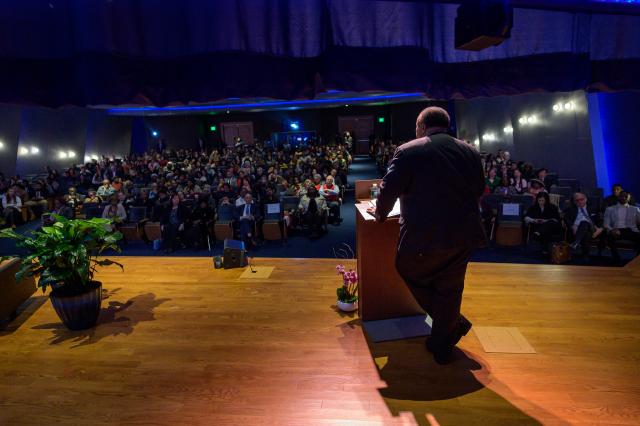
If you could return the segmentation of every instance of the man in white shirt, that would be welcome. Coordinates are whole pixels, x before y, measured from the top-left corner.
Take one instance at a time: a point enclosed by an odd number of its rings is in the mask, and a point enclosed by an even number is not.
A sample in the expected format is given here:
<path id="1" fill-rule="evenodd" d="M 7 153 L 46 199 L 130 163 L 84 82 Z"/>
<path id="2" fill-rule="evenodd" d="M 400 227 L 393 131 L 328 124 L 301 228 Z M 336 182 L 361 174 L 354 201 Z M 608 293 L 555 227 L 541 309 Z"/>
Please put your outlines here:
<path id="1" fill-rule="evenodd" d="M 604 226 L 607 231 L 607 240 L 613 256 L 616 261 L 621 260 L 617 248 L 617 242 L 620 240 L 629 240 L 633 242 L 635 246 L 636 252 L 640 254 L 640 231 L 637 226 L 640 222 L 640 208 L 630 205 L 630 195 L 626 192 L 621 192 L 618 199 L 618 204 L 609 207 L 605 210 L 604 221 Z"/>

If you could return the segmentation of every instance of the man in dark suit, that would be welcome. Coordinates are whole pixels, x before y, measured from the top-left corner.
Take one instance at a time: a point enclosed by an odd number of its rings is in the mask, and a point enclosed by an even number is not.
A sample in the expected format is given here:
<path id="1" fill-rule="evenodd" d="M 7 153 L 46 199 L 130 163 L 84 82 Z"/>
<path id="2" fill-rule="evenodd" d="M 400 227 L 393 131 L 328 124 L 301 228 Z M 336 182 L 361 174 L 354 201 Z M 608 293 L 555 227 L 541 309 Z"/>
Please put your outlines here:
<path id="1" fill-rule="evenodd" d="M 599 214 L 587 204 L 587 198 L 585 194 L 576 192 L 573 196 L 573 204 L 564 213 L 564 220 L 567 227 L 573 236 L 573 242 L 570 248 L 575 249 L 581 245 L 582 256 L 588 261 L 592 239 L 597 238 L 603 231 Z"/>
<path id="2" fill-rule="evenodd" d="M 453 347 L 471 329 L 471 324 L 460 312 L 466 267 L 473 249 L 484 242 L 485 236 L 481 221 L 478 202 L 485 189 L 485 180 L 480 156 L 475 148 L 446 134 L 450 124 L 449 116 L 443 108 L 429 107 L 421 112 L 416 123 L 416 139 L 399 147 L 395 153 L 380 187 L 375 214 L 378 221 L 384 221 L 398 197 L 401 205 L 400 232 L 396 260 L 396 268 L 421 306 L 433 319 L 432 333 L 427 342 L 427 347 L 434 355 L 436 362 L 443 364 L 449 362 Z"/>
<path id="3" fill-rule="evenodd" d="M 248 249 L 252 248 L 255 244 L 255 234 L 254 236 L 256 220 L 259 220 L 260 214 L 259 209 L 253 201 L 251 193 L 247 193 L 244 197 L 244 204 L 237 207 L 235 216 L 239 223 L 240 233 L 241 238 L 245 243 Z"/>

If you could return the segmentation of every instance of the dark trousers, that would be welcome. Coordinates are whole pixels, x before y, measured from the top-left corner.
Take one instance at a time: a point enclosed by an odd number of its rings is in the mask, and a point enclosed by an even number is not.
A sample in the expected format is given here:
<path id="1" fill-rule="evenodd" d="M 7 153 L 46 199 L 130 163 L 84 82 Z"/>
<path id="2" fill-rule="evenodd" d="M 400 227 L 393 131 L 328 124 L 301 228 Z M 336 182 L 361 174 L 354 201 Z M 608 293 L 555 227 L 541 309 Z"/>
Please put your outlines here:
<path id="1" fill-rule="evenodd" d="M 617 245 L 618 240 L 628 240 L 633 242 L 636 252 L 640 254 L 640 233 L 634 232 L 629 228 L 623 228 L 617 230 L 621 233 L 618 235 L 614 235 L 614 233 L 610 231 L 607 234 L 607 241 L 612 253 L 614 258 L 619 258 L 619 255 Z"/>
<path id="2" fill-rule="evenodd" d="M 433 319 L 431 338 L 435 344 L 444 347 L 450 347 L 459 321 L 462 296 L 467 265 L 472 251 L 469 247 L 443 250 L 431 250 L 418 254 L 407 255 L 399 253 L 396 259 L 396 268 L 419 304 Z"/>
<path id="3" fill-rule="evenodd" d="M 176 246 L 179 234 L 179 228 L 180 224 L 165 224 L 164 227 L 163 236 L 165 247 L 168 251 L 170 249 L 172 250 L 176 248 Z"/>
<path id="4" fill-rule="evenodd" d="M 560 235 L 562 232 L 562 227 L 558 222 L 554 221 L 548 221 L 542 224 L 532 224 L 532 231 L 534 235 L 547 250 L 548 248 L 548 243 L 559 240 Z"/>
<path id="5" fill-rule="evenodd" d="M 594 227 L 591 223 L 586 221 L 581 221 L 576 231 L 574 238 L 574 242 L 581 245 L 582 255 L 588 255 L 590 248 L 592 239 L 592 235 L 594 231 Z"/>
<path id="6" fill-rule="evenodd" d="M 255 238 L 254 232 L 255 230 L 255 221 L 247 219 L 240 219 L 239 222 L 239 228 L 241 239 L 246 244 L 251 244 L 251 240 Z"/>
<path id="7" fill-rule="evenodd" d="M 4 219 L 7 226 L 10 227 L 14 225 L 18 225 L 22 223 L 22 218 L 20 210 L 16 209 L 12 207 L 7 207 L 3 212 Z"/>

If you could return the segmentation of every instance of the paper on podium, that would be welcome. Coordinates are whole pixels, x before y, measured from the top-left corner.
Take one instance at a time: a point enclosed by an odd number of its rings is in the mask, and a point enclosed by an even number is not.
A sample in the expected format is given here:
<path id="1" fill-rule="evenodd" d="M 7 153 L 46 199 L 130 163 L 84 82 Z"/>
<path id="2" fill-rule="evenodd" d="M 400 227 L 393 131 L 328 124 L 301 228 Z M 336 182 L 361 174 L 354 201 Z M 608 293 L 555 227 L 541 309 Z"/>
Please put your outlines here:
<path id="1" fill-rule="evenodd" d="M 391 217 L 400 216 L 401 212 L 400 207 L 400 199 L 398 198 L 395 202 L 393 207 L 391 211 L 389 213 L 387 217 Z M 378 200 L 374 199 L 370 201 L 373 207 L 377 206 L 377 201 Z"/>

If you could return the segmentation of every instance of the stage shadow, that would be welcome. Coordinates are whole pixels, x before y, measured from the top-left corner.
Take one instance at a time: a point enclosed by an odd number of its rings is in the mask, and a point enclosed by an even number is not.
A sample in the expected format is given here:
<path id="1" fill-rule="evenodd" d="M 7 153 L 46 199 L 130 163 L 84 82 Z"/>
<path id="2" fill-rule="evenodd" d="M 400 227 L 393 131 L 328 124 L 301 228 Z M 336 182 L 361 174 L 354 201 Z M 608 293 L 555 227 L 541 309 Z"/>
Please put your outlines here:
<path id="1" fill-rule="evenodd" d="M 449 365 L 441 366 L 435 363 L 431 354 L 425 349 L 423 337 L 403 340 L 375 343 L 367 341 L 381 378 L 387 386 L 379 391 L 391 413 L 396 417 L 405 412 L 412 412 L 418 424 L 429 425 L 426 415 L 433 415 L 440 425 L 475 424 L 501 424 L 536 425 L 541 423 L 525 413 L 498 394 L 488 388 L 475 377 L 483 377 L 483 382 L 490 375 L 487 368 L 456 347 L 453 360 Z"/>
<path id="2" fill-rule="evenodd" d="M 48 300 L 47 296 L 41 295 L 43 296 L 32 296 L 21 305 L 18 309 L 15 318 L 0 322 L 0 337 L 6 335 L 14 333 Z"/>
<path id="3" fill-rule="evenodd" d="M 43 324 L 32 328 L 37 329 L 52 330 L 53 337 L 50 344 L 54 345 L 69 341 L 76 343 L 73 347 L 79 347 L 97 343 L 105 337 L 131 334 L 140 322 L 155 321 L 154 309 L 170 299 L 166 298 L 158 299 L 154 293 L 141 294 L 130 299 L 123 303 L 118 301 L 105 301 L 113 296 L 119 289 L 112 291 L 103 291 L 103 306 L 101 310 L 97 325 L 92 329 L 77 331 L 68 330 L 61 322 Z"/>

